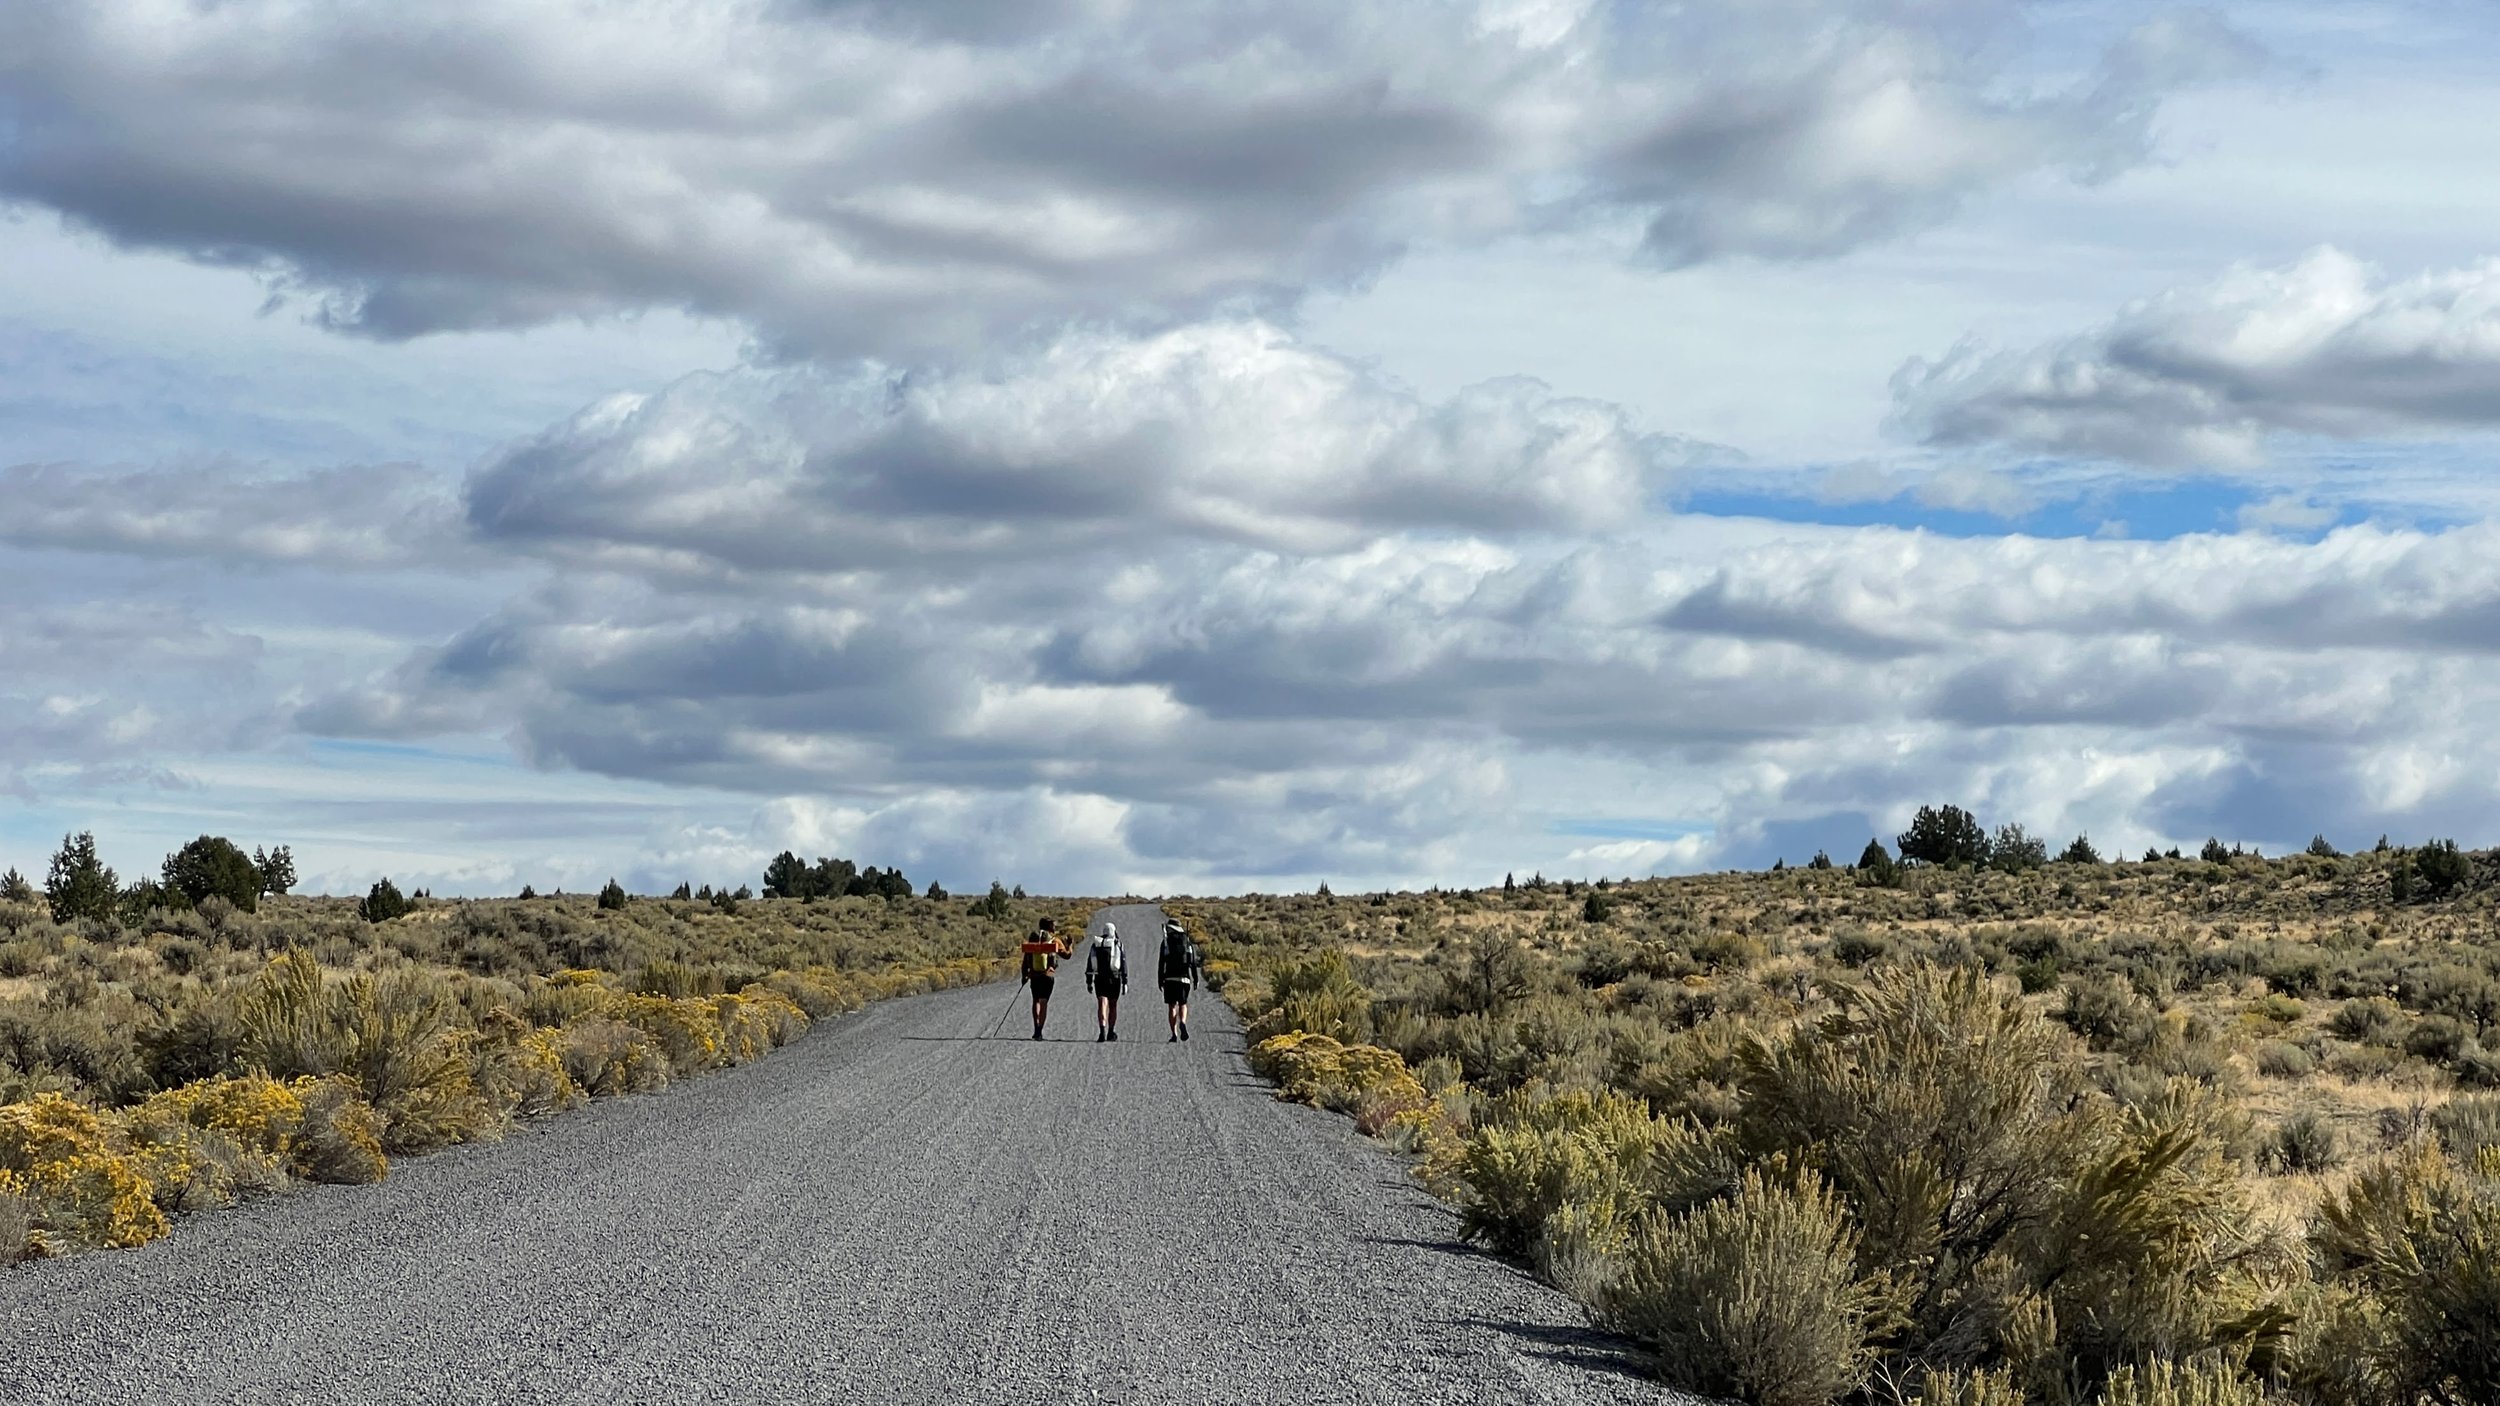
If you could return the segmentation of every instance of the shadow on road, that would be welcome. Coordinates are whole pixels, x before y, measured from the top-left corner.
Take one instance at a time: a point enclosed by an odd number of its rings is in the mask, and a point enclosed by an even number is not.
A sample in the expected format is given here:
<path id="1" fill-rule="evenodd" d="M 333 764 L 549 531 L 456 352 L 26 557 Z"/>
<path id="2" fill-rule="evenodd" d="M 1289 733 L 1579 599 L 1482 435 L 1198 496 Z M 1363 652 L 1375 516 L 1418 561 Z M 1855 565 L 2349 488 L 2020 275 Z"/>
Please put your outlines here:
<path id="1" fill-rule="evenodd" d="M 1410 1238 L 1363 1236 L 1357 1238 L 1363 1243 L 1385 1246 L 1419 1248 L 1453 1256 L 1472 1258 L 1481 1257 L 1483 1252 L 1462 1242 L 1454 1240 L 1429 1240 Z"/>
<path id="2" fill-rule="evenodd" d="M 1090 1038 L 1045 1036 L 1041 1041 L 1034 1041 L 1029 1034 L 1020 1035 L 1012 1034 L 954 1036 L 908 1035 L 899 1038 L 905 1042 L 970 1043 L 997 1042 L 1025 1044 L 1036 1043 L 1094 1043 Z"/>
<path id="3" fill-rule="evenodd" d="M 1599 1329 L 1530 1324 L 1480 1318 L 1450 1320 L 1454 1326 L 1475 1330 L 1499 1332 L 1538 1346 L 1531 1355 L 1586 1370 L 1597 1371 L 1644 1383 L 1655 1380 L 1644 1355 L 1629 1341 Z"/>

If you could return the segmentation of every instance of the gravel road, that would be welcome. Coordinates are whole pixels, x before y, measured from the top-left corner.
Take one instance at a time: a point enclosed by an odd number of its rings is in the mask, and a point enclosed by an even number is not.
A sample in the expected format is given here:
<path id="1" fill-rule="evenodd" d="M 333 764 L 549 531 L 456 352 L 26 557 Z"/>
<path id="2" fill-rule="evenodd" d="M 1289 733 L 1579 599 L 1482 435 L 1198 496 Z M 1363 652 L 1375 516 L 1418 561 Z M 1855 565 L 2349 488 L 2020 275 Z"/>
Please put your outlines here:
<path id="1" fill-rule="evenodd" d="M 1560 1295 L 1457 1243 L 1454 1217 L 1339 1117 L 1276 1102 L 1245 1068 L 1239 1026 L 1220 1001 L 1198 1002 L 1191 1043 L 1168 1044 L 1152 983 L 1135 980 L 1119 1044 L 1096 1045 L 1090 1006 L 1073 963 L 1060 983 L 1047 1042 L 1029 1040 L 1004 984 L 890 1002 L 830 1023 L 769 1059 L 648 1097 L 610 1100 L 492 1144 L 404 1162 L 377 1188 L 317 1188 L 186 1221 L 156 1245 L 0 1271 L 0 1402 L 36 1406 L 158 1402 L 245 1403 L 1464 1402 L 1674 1401 Z M 1108 909 L 1151 977 L 1155 909 Z"/>

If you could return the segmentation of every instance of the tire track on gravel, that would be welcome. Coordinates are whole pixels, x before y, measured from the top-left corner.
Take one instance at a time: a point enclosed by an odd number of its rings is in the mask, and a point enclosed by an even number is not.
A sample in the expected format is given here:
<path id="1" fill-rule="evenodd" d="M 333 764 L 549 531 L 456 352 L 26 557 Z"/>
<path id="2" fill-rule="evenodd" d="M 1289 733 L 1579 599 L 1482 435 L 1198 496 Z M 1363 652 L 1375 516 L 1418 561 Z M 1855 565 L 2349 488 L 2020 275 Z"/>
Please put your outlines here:
<path id="1" fill-rule="evenodd" d="M 1096 1046 L 1083 982 L 1072 971 L 1056 999 L 1050 1041 L 989 1037 L 1012 994 L 1003 984 L 888 1002 L 825 1025 L 769 1059 L 651 1096 L 608 1101 L 493 1144 L 406 1162 L 377 1188 L 318 1188 L 187 1221 L 156 1245 L 0 1272 L 0 1401 L 38 1406 L 104 1406 L 163 1401 L 238 1403 L 699 1402 L 1195 1402 L 1212 1399 L 1438 1403 L 1671 1401 L 1561 1295 L 1456 1243 L 1456 1219 L 1339 1117 L 1276 1102 L 1246 1071 L 1239 1025 L 1218 1001 L 1198 1002 L 1190 1044 L 1165 1044 L 1153 983 L 1133 980 L 1124 1041 Z M 1107 909 L 1149 972 L 1157 912 Z"/>

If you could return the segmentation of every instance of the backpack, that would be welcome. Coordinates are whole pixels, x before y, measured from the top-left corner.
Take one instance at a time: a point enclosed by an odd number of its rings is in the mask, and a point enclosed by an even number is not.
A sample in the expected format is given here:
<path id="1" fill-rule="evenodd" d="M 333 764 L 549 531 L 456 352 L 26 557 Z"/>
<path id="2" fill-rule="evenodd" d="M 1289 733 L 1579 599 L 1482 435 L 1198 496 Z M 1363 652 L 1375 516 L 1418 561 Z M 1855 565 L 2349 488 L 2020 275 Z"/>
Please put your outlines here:
<path id="1" fill-rule="evenodd" d="M 1028 944 L 1024 956 L 1024 972 L 1029 977 L 1050 974 L 1052 962 L 1056 954 L 1054 944 Z"/>
<path id="2" fill-rule="evenodd" d="M 1160 967 L 1162 980 L 1194 984 L 1192 948 L 1185 934 L 1173 933 L 1166 936 Z"/>
<path id="3" fill-rule="evenodd" d="M 1124 957 L 1117 938 L 1096 939 L 1093 957 L 1097 987 L 1108 985 L 1115 989 L 1125 984 Z"/>

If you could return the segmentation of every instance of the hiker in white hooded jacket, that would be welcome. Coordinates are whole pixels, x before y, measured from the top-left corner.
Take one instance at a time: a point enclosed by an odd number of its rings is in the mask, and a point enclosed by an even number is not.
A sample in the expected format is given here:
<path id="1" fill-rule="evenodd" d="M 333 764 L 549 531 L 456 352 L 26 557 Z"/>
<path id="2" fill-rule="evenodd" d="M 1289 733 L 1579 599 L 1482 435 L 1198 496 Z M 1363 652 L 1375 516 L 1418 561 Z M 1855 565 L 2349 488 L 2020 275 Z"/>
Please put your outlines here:
<path id="1" fill-rule="evenodd" d="M 1092 943 L 1086 964 L 1086 984 L 1098 1001 L 1098 1042 L 1118 1040 L 1117 1023 L 1119 998 L 1127 980 L 1124 955 L 1120 945 L 1116 924 L 1106 921 Z"/>

